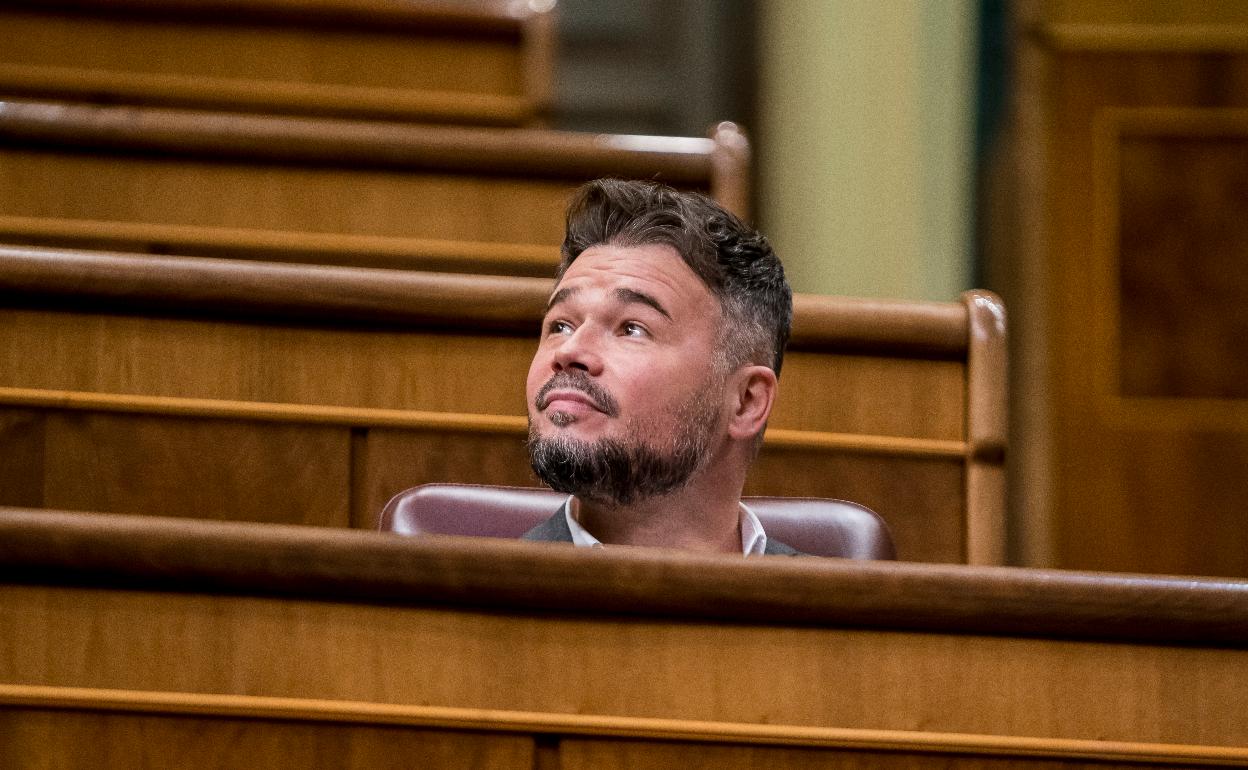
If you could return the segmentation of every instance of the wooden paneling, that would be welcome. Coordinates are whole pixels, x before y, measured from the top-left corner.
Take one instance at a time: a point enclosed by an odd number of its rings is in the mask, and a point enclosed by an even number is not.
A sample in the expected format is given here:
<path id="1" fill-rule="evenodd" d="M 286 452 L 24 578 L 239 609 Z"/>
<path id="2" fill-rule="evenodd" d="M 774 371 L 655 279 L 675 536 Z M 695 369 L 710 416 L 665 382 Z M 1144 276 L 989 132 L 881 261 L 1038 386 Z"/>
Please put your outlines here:
<path id="1" fill-rule="evenodd" d="M 432 330 L 357 329 L 173 318 L 149 318 L 102 314 L 4 310 L 0 333 L 3 344 L 3 386 L 278 403 L 502 414 L 522 414 L 523 396 L 521 388 L 536 340 L 536 320 L 533 338 L 483 334 L 445 334 Z"/>
<path id="2" fill-rule="evenodd" d="M 484 271 L 550 276 L 556 263 L 568 196 L 582 182 L 605 176 L 652 179 L 709 193 L 734 212 L 748 217 L 748 143 L 734 124 L 720 124 L 709 138 L 637 137 L 521 129 L 445 127 L 388 123 L 24 102 L 0 102 L 0 232 L 5 242 L 134 249 L 140 251 L 390 267 Z"/>
<path id="3" fill-rule="evenodd" d="M 478 434 L 450 431 L 428 431 L 370 428 L 358 439 L 359 450 L 356 456 L 357 484 L 353 502 L 353 526 L 376 530 L 383 507 L 394 495 L 410 487 L 425 483 L 446 482 L 518 486 L 540 486 L 530 469 L 524 431 L 518 427 L 514 431 Z"/>
<path id="4" fill-rule="evenodd" d="M 1118 360 L 1121 394 L 1126 397 L 1156 397 L 1248 399 L 1248 238 L 1248 118 L 1242 138 L 1207 138 L 1155 136 L 1124 136 L 1120 146 L 1119 233 L 1120 319 Z"/>
<path id="5" fill-rule="evenodd" d="M 794 450 L 766 445 L 752 468 L 745 489 L 745 494 L 822 497 L 851 500 L 867 506 L 884 517 L 895 542 L 898 558 L 910 561 L 964 563 L 968 560 L 964 461 L 962 457 L 938 458 L 833 450 Z"/>
<path id="6" fill-rule="evenodd" d="M 0 291 L 10 298 L 0 317 L 0 402 L 47 419 L 46 445 L 29 476 L 44 479 L 37 497 L 15 476 L 3 501 L 87 510 L 159 513 L 373 527 L 385 501 L 404 488 L 431 481 L 532 485 L 524 443 L 526 428 L 522 389 L 548 281 L 177 257 L 89 253 L 29 248 L 0 248 Z M 1004 449 L 999 406 L 1003 326 L 981 324 L 977 303 L 998 307 L 990 296 L 968 295 L 962 303 L 895 303 L 798 296 L 794 338 L 783 373 L 780 404 L 749 487 L 754 494 L 844 497 L 875 507 L 891 525 L 904 559 L 945 562 L 1001 563 L 1000 491 L 973 492 L 972 475 L 978 466 L 999 475 Z M 143 483 L 148 467 L 159 470 L 157 481 Z"/>
<path id="7" fill-rule="evenodd" d="M 45 413 L 32 410 L 0 409 L 0 444 L 5 459 L 0 465 L 0 504 L 18 506 L 43 507 L 44 501 Z"/>
<path id="8" fill-rule="evenodd" d="M 965 439 L 965 363 L 953 360 L 930 360 L 864 355 L 841 355 L 800 351 L 786 355 L 780 383 L 780 395 L 769 426 L 775 428 L 809 428 L 841 433 L 863 433 L 890 436 L 958 440 Z"/>
<path id="9" fill-rule="evenodd" d="M 1242 3 L 1212 1 L 1192 3 L 1017 3 L 1020 49 L 1016 82 L 1019 92 L 1012 136 L 1012 192 L 1020 219 L 997 254 L 1011 285 L 1003 291 L 1016 316 L 1014 462 L 1012 513 L 1024 536 L 1024 563 L 1065 567 L 1193 574 L 1248 575 L 1242 540 L 1242 506 L 1221 492 L 1244 478 L 1248 462 L 1241 437 L 1248 424 L 1242 399 L 1243 309 L 1248 304 L 1243 271 L 1244 155 L 1248 130 L 1248 22 Z"/>
<path id="10" fill-rule="evenodd" d="M 47 451 L 29 459 L 30 478 L 16 476 L 4 488 L 0 504 L 136 513 L 176 512 L 185 516 L 346 526 L 349 499 L 351 526 L 375 529 L 379 512 L 392 495 L 417 484 L 435 481 L 533 486 L 521 424 L 511 430 L 480 433 L 451 425 L 407 429 L 370 427 L 355 429 L 347 452 L 349 428 L 207 418 L 191 419 L 79 411 L 42 413 L 47 425 Z M 909 561 L 966 562 L 964 467 L 961 456 L 933 457 L 886 449 L 787 446 L 769 442 L 753 469 L 746 490 L 747 494 L 828 497 L 857 501 L 879 512 L 889 524 L 901 557 Z M 29 479 L 43 479 L 36 497 Z"/>
<path id="11" fill-rule="evenodd" d="M 411 768 L 414 762 L 425 768 L 495 768 L 525 770 L 532 769 L 532 739 L 519 736 L 486 736 L 469 733 L 404 729 L 377 725 L 349 725 L 306 723 L 248 718 L 195 717 L 32 709 L 7 711 L 0 719 L 0 730 L 6 738 L 0 745 L 0 763 L 9 768 L 59 768 L 65 770 L 126 770 L 137 767 L 222 768 L 341 768 L 345 770 L 371 770 L 375 768 Z"/>
<path id="12" fill-rule="evenodd" d="M 1111 520 L 1104 543 L 1098 550 L 1073 541 L 1065 543 L 1068 554 L 1083 560 L 1096 559 L 1098 564 L 1136 569 L 1145 555 L 1150 571 L 1166 574 L 1242 575 L 1248 547 L 1248 531 L 1244 519 L 1242 481 L 1248 473 L 1248 433 L 1185 427 L 1173 431 L 1124 426 L 1117 431 L 1110 449 L 1116 450 L 1120 463 L 1110 467 L 1122 477 L 1125 490 L 1122 503 L 1132 515 Z M 1176 517 L 1172 504 L 1191 504 L 1185 515 Z"/>
<path id="13" fill-rule="evenodd" d="M 0 93 L 10 96 L 209 107 L 234 110 L 390 118 L 435 122 L 515 125 L 540 119 L 550 105 L 551 14 L 498 1 L 455 5 L 435 2 L 324 2 L 302 6 L 261 0 L 221 5 L 212 2 L 150 3 L 73 2 L 9 4 L 0 14 L 8 43 L 0 54 Z"/>
<path id="14" fill-rule="evenodd" d="M 1152 764 L 1131 762 L 1129 757 L 1115 761 L 1068 759 L 1030 759 L 1013 756 L 982 756 L 970 752 L 945 756 L 887 751 L 860 751 L 831 752 L 800 748 L 757 746 L 743 747 L 633 741 L 587 740 L 565 740 L 560 743 L 561 770 L 655 770 L 678 767 L 688 770 L 715 770 L 722 767 L 743 770 L 918 770 L 937 767 L 953 770 L 1141 770 Z M 1201 765 L 1166 763 L 1167 768 L 1193 768 Z"/>
<path id="15" fill-rule="evenodd" d="M 555 245 L 562 239 L 562 215 L 571 186 L 567 182 L 517 179 L 461 179 L 450 175 L 341 168 L 301 168 L 275 164 L 251 164 L 105 154 L 64 154 L 6 148 L 0 155 L 0 179 L 4 188 L 0 209 L 4 215 L 56 220 L 158 224 L 282 232 Z"/>
<path id="16" fill-rule="evenodd" d="M 3 364 L 0 385 L 9 387 L 355 407 L 523 415 L 522 384 L 535 346 L 536 322 L 533 337 L 440 333 L 435 330 L 340 329 L 217 321 L 8 309 L 0 311 L 0 354 Z M 796 351 L 786 358 L 780 401 L 771 428 L 962 441 L 964 401 L 963 367 L 955 361 L 910 361 L 895 358 Z"/>
<path id="17" fill-rule="evenodd" d="M 149 513 L 162 507 L 171 514 L 196 518 L 279 522 L 346 527 L 349 522 L 350 440 L 347 428 L 73 412 L 47 412 L 42 462 L 43 505 L 51 508 L 128 513 Z"/>
<path id="18" fill-rule="evenodd" d="M 1219 30 L 1231 32 L 1225 25 L 1248 24 L 1248 9 L 1241 3 L 1224 0 L 1189 0 L 1178 4 L 1165 0 L 1098 0 L 1092 3 L 1079 0 L 1047 0 L 1046 16 L 1054 21 L 1072 25 L 1077 24 L 1097 25 L 1093 31 L 1100 33 L 1102 39 L 1111 33 L 1129 31 L 1122 28 L 1131 25 L 1156 25 L 1147 28 L 1157 34 L 1168 32 L 1175 34 L 1185 32 L 1191 34 L 1202 31 L 1211 36 Z"/>
<path id="19" fill-rule="evenodd" d="M 1248 761 L 1243 668 L 1248 627 L 1243 582 L 810 559 L 742 559 L 633 549 L 591 551 L 512 542 L 446 538 L 421 540 L 323 529 L 7 511 L 0 524 L 0 574 L 22 577 L 0 587 L 0 696 L 7 727 L 34 744 L 54 728 L 100 732 L 101 746 L 149 734 L 157 748 L 189 721 L 220 742 L 187 735 L 185 764 L 241 744 L 262 750 L 320 729 L 326 753 L 387 737 L 429 746 L 431 760 L 453 746 L 506 762 L 533 753 L 566 767 L 701 766 L 820 766 L 1021 768 L 1236 765 Z"/>

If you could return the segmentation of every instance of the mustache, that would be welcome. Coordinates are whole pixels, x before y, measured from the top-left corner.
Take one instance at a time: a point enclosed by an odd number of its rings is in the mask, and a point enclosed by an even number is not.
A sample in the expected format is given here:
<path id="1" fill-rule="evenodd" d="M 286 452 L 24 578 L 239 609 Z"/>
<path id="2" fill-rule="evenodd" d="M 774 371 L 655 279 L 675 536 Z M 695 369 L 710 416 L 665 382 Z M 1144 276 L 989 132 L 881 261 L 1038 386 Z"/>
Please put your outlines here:
<path id="1" fill-rule="evenodd" d="M 608 391 L 584 373 L 576 370 L 555 373 L 537 392 L 534 403 L 538 411 L 546 408 L 548 394 L 555 390 L 576 390 L 588 396 L 598 410 L 610 417 L 617 417 L 619 409 L 618 404 Z"/>

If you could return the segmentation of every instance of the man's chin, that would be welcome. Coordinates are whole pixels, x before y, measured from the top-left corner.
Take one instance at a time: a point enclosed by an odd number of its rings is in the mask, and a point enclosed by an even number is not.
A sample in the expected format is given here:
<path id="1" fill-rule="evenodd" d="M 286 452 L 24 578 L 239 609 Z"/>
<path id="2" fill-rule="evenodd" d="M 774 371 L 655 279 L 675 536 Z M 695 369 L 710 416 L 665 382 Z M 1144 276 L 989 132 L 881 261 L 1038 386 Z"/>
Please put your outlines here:
<path id="1" fill-rule="evenodd" d="M 586 414 L 567 411 L 548 411 L 540 413 L 537 417 L 530 416 L 529 421 L 531 433 L 535 427 L 541 436 L 550 437 L 574 436 L 583 440 L 592 440 L 602 435 L 603 427 L 600 418 L 604 416 L 597 412 Z"/>
<path id="2" fill-rule="evenodd" d="M 545 415 L 546 422 L 559 429 L 570 428 L 579 421 L 578 415 L 564 411 L 548 411 Z"/>

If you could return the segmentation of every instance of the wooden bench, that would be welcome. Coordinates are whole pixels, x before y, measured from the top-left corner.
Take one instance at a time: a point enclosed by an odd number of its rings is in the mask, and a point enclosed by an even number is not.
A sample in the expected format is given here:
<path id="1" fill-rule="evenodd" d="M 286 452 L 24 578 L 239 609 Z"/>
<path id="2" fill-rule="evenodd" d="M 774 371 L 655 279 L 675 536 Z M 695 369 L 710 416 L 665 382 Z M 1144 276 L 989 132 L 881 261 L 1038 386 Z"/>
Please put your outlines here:
<path id="1" fill-rule="evenodd" d="M 555 545 L 462 538 L 416 538 L 316 528 L 7 510 L 0 512 L 0 638 L 5 654 L 0 680 L 3 766 L 122 770 L 137 766 L 190 768 L 391 767 L 598 770 L 605 768 L 838 768 L 934 770 L 1241 767 L 1247 764 L 1248 582 L 824 559 L 736 559 L 640 549 L 585 550 Z"/>
<path id="2" fill-rule="evenodd" d="M 678 187 L 706 191 L 738 214 L 748 215 L 748 144 L 733 124 L 721 124 L 711 138 L 638 137 L 535 130 L 446 127 L 236 115 L 169 110 L 9 102 L 0 106 L 0 242 L 403 268 L 551 276 L 562 237 L 567 197 L 578 184 L 603 176 L 657 179 Z"/>
<path id="3" fill-rule="evenodd" d="M 0 53 L 0 96 L 161 106 L 486 125 L 524 125 L 539 122 L 548 111 L 553 81 L 553 3 L 516 3 L 505 0 L 401 0 L 55 0 L 51 2 L 8 2 L 0 10 L 0 29 L 6 30 Z"/>
<path id="4" fill-rule="evenodd" d="M 0 259 L 0 443 L 7 461 L 0 468 L 0 504 L 373 528 L 387 498 L 408 486 L 433 481 L 534 485 L 526 460 L 523 385 L 551 284 L 548 280 L 12 247 L 2 247 Z M 888 520 L 903 560 L 1000 564 L 1004 559 L 1004 317 L 995 297 L 975 291 L 958 303 L 903 303 L 799 295 L 778 405 L 746 493 L 847 498 L 869 505 Z"/>

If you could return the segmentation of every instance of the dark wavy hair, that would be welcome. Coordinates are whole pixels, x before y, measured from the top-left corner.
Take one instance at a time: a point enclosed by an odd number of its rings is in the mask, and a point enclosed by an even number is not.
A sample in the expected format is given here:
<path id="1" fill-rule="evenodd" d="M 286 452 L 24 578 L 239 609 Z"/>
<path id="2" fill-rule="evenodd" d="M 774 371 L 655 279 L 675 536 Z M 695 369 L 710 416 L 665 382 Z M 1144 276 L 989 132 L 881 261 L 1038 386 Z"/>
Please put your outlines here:
<path id="1" fill-rule="evenodd" d="M 741 222 L 737 217 L 703 194 L 679 191 L 657 182 L 602 179 L 587 183 L 576 192 L 568 208 L 566 230 L 557 277 L 561 278 L 573 261 L 588 248 L 602 244 L 624 247 L 660 244 L 672 247 L 719 301 L 725 321 L 719 347 L 730 369 L 749 363 L 769 366 L 779 375 L 791 327 L 792 295 L 781 263 L 765 237 Z"/>

